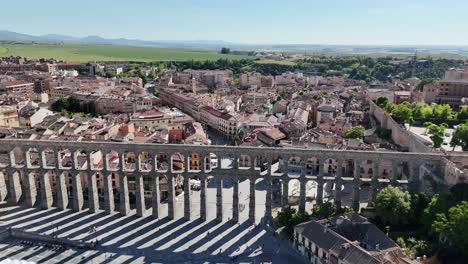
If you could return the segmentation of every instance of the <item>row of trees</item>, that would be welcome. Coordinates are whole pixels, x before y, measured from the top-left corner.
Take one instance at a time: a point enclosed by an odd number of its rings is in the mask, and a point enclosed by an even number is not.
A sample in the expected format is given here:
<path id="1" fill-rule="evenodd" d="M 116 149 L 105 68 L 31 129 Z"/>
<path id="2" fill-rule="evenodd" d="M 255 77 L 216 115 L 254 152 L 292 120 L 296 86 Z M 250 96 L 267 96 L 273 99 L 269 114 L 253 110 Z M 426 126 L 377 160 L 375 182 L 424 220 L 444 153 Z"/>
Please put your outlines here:
<path id="1" fill-rule="evenodd" d="M 422 102 L 418 102 L 411 104 L 407 102 L 404 102 L 398 105 L 391 102 L 385 97 L 379 97 L 375 103 L 389 113 L 392 113 L 392 117 L 397 121 L 402 122 L 409 122 L 410 124 L 414 121 L 427 122 L 431 122 L 439 124 L 446 122 L 458 123 L 466 121 L 468 118 L 468 108 L 465 106 L 461 108 L 459 112 L 455 112 L 448 104 L 433 104 L 429 105 Z"/>
<path id="2" fill-rule="evenodd" d="M 278 75 L 284 72 L 289 71 L 318 72 L 323 75 L 329 75 L 329 70 L 333 70 L 333 75 L 341 75 L 348 78 L 370 82 L 377 80 L 382 81 L 388 81 L 392 78 L 409 78 L 415 68 L 415 76 L 427 80 L 423 83 L 429 83 L 431 79 L 442 77 L 446 69 L 453 67 L 459 67 L 463 66 L 463 61 L 444 59 L 428 59 L 423 62 L 417 63 L 414 68 L 412 63 L 404 64 L 395 64 L 391 63 L 395 58 L 390 57 L 378 58 L 374 58 L 358 56 L 321 56 L 319 57 L 298 60 L 292 65 L 288 65 L 276 63 L 257 63 L 258 58 L 233 60 L 234 59 L 221 58 L 217 60 L 210 60 L 200 61 L 196 60 L 141 63 L 133 63 L 131 69 L 122 75 L 140 76 L 144 78 L 139 69 L 145 66 L 152 66 L 158 69 L 168 69 L 180 71 L 188 69 L 204 70 L 227 69 L 232 70 L 235 75 L 248 71 L 256 71 L 266 75 Z M 226 54 L 230 52 L 229 48 L 224 48 L 220 51 Z M 154 72 L 152 76 L 148 76 L 149 79 L 156 76 L 161 72 Z M 103 73 L 104 76 L 108 74 L 112 76 L 112 73 Z"/>
<path id="3" fill-rule="evenodd" d="M 297 62 L 299 68 L 303 69 L 312 70 L 325 74 L 330 70 L 337 71 L 346 76 L 352 79 L 361 80 L 368 82 L 376 80 L 385 82 L 393 78 L 398 78 L 405 79 L 411 77 L 414 69 L 414 75 L 420 79 L 441 78 L 447 69 L 453 67 L 461 67 L 465 64 L 462 60 L 440 59 L 436 59 L 428 58 L 421 62 L 416 62 L 412 61 L 408 63 L 390 63 L 396 58 L 388 57 L 374 58 L 358 56 L 344 56 L 340 57 L 326 56 L 303 59 Z"/>
<path id="4" fill-rule="evenodd" d="M 51 105 L 51 110 L 55 112 L 61 112 L 66 114 L 70 114 L 81 113 L 89 115 L 95 117 L 98 115 L 98 112 L 94 101 L 82 103 L 80 101 L 77 97 L 73 96 L 68 96 L 70 97 L 61 97 Z"/>
<path id="5" fill-rule="evenodd" d="M 442 147 L 445 131 L 450 126 L 445 122 L 450 122 L 453 124 L 458 124 L 453 134 L 450 144 L 453 147 L 460 146 L 464 151 L 468 151 L 468 108 L 465 106 L 461 108 L 459 112 L 454 112 L 450 106 L 446 104 L 434 104 L 430 105 L 420 102 L 412 104 L 406 102 L 397 105 L 391 102 L 385 97 L 379 97 L 376 103 L 387 112 L 391 113 L 393 118 L 398 122 L 402 123 L 407 122 L 412 126 L 416 120 L 422 122 L 426 128 L 435 148 Z"/>
<path id="6" fill-rule="evenodd" d="M 376 224 L 382 228 L 388 228 L 392 231 L 391 234 L 401 246 L 413 251 L 420 255 L 424 254 L 429 255 L 434 253 L 438 250 L 444 250 L 456 256 L 468 255 L 468 213 L 468 184 L 458 184 L 451 188 L 449 193 L 431 195 L 424 193 L 410 193 L 391 186 L 382 189 L 378 194 L 373 204 L 376 215 Z"/>

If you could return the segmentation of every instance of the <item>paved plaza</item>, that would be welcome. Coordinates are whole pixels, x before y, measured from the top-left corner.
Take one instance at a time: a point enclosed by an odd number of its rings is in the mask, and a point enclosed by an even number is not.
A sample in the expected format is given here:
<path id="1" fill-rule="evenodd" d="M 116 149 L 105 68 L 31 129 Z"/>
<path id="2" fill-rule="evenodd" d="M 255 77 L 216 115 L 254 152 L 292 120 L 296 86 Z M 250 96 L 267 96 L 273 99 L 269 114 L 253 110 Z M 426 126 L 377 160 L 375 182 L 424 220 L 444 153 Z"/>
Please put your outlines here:
<path id="1" fill-rule="evenodd" d="M 167 217 L 167 203 L 162 203 L 160 209 L 162 215 L 160 220 L 152 218 L 150 210 L 146 213 L 147 217 L 136 217 L 134 209 L 130 215 L 122 216 L 117 212 L 110 215 L 103 212 L 93 214 L 87 209 L 76 213 L 70 210 L 60 211 L 55 209 L 45 210 L 3 205 L 0 212 L 0 225 L 4 227 L 10 226 L 17 229 L 78 241 L 89 242 L 98 241 L 99 245 L 94 250 L 82 250 L 73 248 L 57 251 L 49 247 L 34 245 L 25 245 L 20 241 L 11 238 L 0 243 L 0 260 L 11 259 L 20 259 L 42 263 L 212 263 L 260 263 L 265 260 L 274 263 L 304 263 L 303 259 L 294 251 L 288 242 L 279 238 L 268 228 L 261 224 L 265 209 L 265 191 L 260 181 L 257 183 L 256 198 L 256 226 L 248 222 L 248 181 L 239 183 L 240 196 L 239 203 L 241 224 L 229 221 L 232 216 L 232 187 L 226 180 L 223 191 L 223 222 L 216 222 L 216 189 L 214 184 L 208 182 L 207 195 L 207 221 L 203 222 L 199 218 L 199 191 L 192 191 L 191 222 L 183 219 L 184 194 L 176 196 L 175 219 L 170 221 Z"/>

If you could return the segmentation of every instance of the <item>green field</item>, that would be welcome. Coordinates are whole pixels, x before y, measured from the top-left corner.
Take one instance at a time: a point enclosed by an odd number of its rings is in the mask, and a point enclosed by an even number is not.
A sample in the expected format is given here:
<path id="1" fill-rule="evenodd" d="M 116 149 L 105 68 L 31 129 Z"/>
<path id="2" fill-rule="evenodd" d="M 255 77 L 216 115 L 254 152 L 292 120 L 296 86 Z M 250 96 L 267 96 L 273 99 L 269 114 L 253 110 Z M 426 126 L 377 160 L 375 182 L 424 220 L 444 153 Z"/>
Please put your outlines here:
<path id="1" fill-rule="evenodd" d="M 22 56 L 33 59 L 46 58 L 53 58 L 68 61 L 86 62 L 91 61 L 138 61 L 142 62 L 161 61 L 206 60 L 215 60 L 221 58 L 238 59 L 249 58 L 246 56 L 224 55 L 209 51 L 204 51 L 180 49 L 153 48 L 151 47 L 138 47 L 107 45 L 68 44 L 15 44 L 13 45 L 0 45 L 0 57 L 14 55 Z"/>

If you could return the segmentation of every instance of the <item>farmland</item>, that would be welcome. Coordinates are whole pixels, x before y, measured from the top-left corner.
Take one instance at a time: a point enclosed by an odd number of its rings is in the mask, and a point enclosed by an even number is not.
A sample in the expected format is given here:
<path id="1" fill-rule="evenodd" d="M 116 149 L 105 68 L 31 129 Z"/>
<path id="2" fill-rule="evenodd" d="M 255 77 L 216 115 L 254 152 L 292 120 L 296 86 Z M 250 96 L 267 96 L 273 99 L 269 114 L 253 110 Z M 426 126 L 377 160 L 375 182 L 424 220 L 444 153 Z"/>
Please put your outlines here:
<path id="1" fill-rule="evenodd" d="M 22 56 L 33 59 L 46 58 L 53 58 L 68 61 L 86 62 L 91 61 L 136 61 L 140 62 L 163 61 L 207 60 L 216 60 L 222 58 L 237 59 L 248 58 L 245 56 L 227 55 L 219 54 L 215 52 L 183 49 L 174 49 L 147 47 L 136 47 L 126 46 L 104 45 L 72 44 L 42 44 L 20 43 L 0 45 L 0 57 L 13 55 L 18 56 Z"/>

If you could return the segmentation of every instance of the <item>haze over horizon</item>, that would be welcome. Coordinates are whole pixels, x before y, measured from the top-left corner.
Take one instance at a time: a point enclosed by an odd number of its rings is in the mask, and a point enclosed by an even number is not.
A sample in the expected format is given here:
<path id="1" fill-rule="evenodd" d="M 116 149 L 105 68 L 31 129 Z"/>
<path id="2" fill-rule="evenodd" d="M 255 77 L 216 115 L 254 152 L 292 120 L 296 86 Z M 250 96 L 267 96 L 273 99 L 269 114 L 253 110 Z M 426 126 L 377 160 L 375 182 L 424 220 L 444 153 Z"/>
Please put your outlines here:
<path id="1" fill-rule="evenodd" d="M 62 34 L 76 37 L 95 36 L 106 38 L 121 38 L 160 41 L 178 41 L 203 40 L 224 41 L 241 44 L 321 44 L 346 45 L 448 45 L 464 46 L 468 44 L 468 35 L 463 33 L 468 22 L 464 10 L 468 10 L 468 2 L 449 0 L 443 2 L 435 0 L 417 0 L 411 1 L 395 0 L 390 3 L 384 3 L 368 0 L 347 1 L 343 0 L 330 0 L 326 2 L 311 0 L 294 0 L 286 2 L 277 0 L 239 1 L 234 2 L 210 0 L 188 0 L 159 1 L 141 0 L 136 3 L 121 0 L 81 1 L 79 5 L 70 4 L 66 6 L 61 1 L 53 0 L 31 1 L 26 9 L 23 1 L 9 1 L 2 4 L 3 13 L 0 20 L 3 29 L 31 35 Z M 437 19 L 444 16 L 444 20 Z"/>

